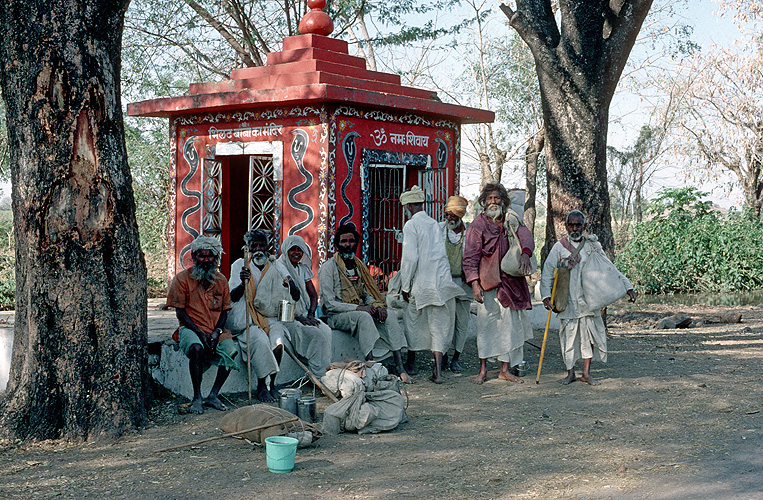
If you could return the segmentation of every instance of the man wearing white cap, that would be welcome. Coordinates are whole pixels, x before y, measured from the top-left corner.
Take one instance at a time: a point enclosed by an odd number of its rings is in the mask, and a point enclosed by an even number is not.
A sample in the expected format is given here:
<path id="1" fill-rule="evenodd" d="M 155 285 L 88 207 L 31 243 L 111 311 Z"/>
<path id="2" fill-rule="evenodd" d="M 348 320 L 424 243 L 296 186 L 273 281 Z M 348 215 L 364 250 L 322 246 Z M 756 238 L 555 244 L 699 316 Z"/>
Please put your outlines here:
<path id="1" fill-rule="evenodd" d="M 450 266 L 439 224 L 422 210 L 426 194 L 416 185 L 411 189 L 401 194 L 400 201 L 409 220 L 405 224 L 403 230 L 403 243 L 400 274 L 402 283 L 401 290 L 404 300 L 409 301 L 412 311 L 418 312 L 418 332 L 408 332 L 409 355 L 405 368 L 408 373 L 415 372 L 415 351 L 431 349 L 435 361 L 431 380 L 436 383 L 442 383 L 441 368 L 443 356 L 452 341 L 455 313 L 455 298 L 463 293 L 462 289 L 455 284 L 451 278 Z"/>
<path id="2" fill-rule="evenodd" d="M 459 362 L 460 355 L 464 350 L 470 319 L 470 308 L 472 300 L 472 289 L 463 281 L 463 268 L 462 264 L 464 235 L 466 227 L 463 220 L 468 204 L 468 200 L 455 194 L 448 199 L 444 211 L 446 221 L 440 222 L 450 267 L 452 281 L 464 291 L 456 297 L 456 306 L 453 341 L 454 353 L 450 363 L 450 370 L 455 373 L 461 373 L 463 369 Z"/>

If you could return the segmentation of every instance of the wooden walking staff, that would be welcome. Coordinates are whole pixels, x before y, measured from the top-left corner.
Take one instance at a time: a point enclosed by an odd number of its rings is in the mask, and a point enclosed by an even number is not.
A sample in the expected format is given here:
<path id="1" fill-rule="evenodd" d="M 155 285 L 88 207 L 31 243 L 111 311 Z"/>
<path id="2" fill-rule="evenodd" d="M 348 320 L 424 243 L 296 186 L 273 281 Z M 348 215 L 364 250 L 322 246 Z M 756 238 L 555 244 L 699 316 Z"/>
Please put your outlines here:
<path id="1" fill-rule="evenodd" d="M 545 328 L 544 335 L 542 343 L 538 369 L 536 379 L 536 384 L 539 384 L 539 382 L 546 345 L 548 332 L 551 318 L 552 310 L 549 309 Z M 552 292 L 551 295 L 551 300 L 552 308 L 553 310 L 553 306 L 555 298 L 558 274 L 558 268 L 554 269 Z"/>
<path id="2" fill-rule="evenodd" d="M 248 399 L 250 406 L 252 403 L 251 374 L 250 329 L 249 300 L 248 302 L 248 284 L 245 280 L 243 283 L 244 287 L 244 301 L 245 307 L 246 329 L 247 355 L 247 368 L 248 390 Z M 247 270 L 250 270 L 250 258 L 248 245 L 244 245 L 243 249 L 244 251 L 244 263 Z"/>

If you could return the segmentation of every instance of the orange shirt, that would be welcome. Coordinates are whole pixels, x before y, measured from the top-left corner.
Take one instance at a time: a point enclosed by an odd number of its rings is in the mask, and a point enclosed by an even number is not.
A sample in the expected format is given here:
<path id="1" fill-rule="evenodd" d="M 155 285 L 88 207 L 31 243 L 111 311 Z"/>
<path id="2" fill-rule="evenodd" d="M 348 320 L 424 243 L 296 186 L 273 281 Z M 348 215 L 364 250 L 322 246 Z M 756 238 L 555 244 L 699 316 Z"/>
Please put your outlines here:
<path id="1" fill-rule="evenodd" d="M 169 288 L 167 298 L 167 306 L 175 308 L 183 308 L 194 323 L 200 330 L 206 333 L 211 333 L 215 327 L 222 311 L 231 309 L 231 300 L 227 281 L 222 273 L 217 272 L 214 282 L 206 289 L 197 281 L 190 276 L 191 267 L 177 274 L 173 279 Z"/>

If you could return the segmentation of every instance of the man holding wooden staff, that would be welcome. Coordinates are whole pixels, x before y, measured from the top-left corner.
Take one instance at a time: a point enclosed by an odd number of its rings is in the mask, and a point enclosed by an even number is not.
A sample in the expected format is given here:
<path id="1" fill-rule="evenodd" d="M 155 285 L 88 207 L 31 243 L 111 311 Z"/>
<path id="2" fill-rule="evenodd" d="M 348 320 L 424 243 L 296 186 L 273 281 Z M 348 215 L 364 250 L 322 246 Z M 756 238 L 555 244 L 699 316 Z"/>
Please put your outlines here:
<path id="1" fill-rule="evenodd" d="M 603 362 L 607 362 L 607 350 L 606 329 L 602 319 L 600 309 L 591 310 L 587 307 L 582 285 L 584 268 L 594 262 L 588 262 L 594 253 L 600 253 L 601 262 L 607 262 L 595 235 L 583 236 L 586 225 L 586 219 L 583 213 L 574 209 L 566 217 L 565 225 L 568 236 L 555 243 L 546 259 L 543 269 L 540 289 L 545 309 L 557 312 L 560 323 L 559 335 L 562 354 L 568 373 L 561 383 L 567 385 L 576 380 L 575 367 L 576 360 L 583 359 L 583 370 L 580 380 L 592 385 L 599 384 L 589 375 L 592 359 Z M 562 298 L 561 303 L 567 302 L 563 312 L 554 307 L 561 302 L 556 299 L 552 310 L 551 297 L 554 269 L 564 267 L 569 268 L 569 287 L 556 288 L 556 298 Z M 613 268 L 612 279 L 622 281 L 622 289 L 628 295 L 630 302 L 635 302 L 636 294 L 629 280 Z"/>
<path id="2" fill-rule="evenodd" d="M 244 239 L 249 251 L 250 259 L 249 266 L 245 266 L 244 259 L 238 259 L 231 266 L 229 285 L 231 292 L 232 307 L 228 318 L 227 327 L 231 331 L 242 361 L 246 363 L 247 351 L 247 300 L 249 311 L 249 352 L 251 368 L 257 379 L 256 398 L 262 402 L 276 402 L 278 397 L 274 382 L 281 361 L 283 339 L 288 335 L 286 327 L 276 320 L 278 313 L 276 304 L 283 298 L 288 298 L 289 283 L 276 268 L 275 262 L 271 262 L 268 251 L 269 239 L 264 230 L 254 229 L 245 234 Z M 271 377 L 271 386 L 269 390 L 267 384 L 267 377 Z"/>

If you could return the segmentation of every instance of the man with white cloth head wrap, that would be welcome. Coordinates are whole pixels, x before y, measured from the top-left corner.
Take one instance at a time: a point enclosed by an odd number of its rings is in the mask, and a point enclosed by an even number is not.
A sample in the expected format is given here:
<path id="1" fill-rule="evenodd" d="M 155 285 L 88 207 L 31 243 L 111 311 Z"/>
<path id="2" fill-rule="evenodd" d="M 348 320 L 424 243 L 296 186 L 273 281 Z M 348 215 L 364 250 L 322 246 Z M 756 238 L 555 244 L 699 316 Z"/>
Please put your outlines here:
<path id="1" fill-rule="evenodd" d="M 189 357 L 189 368 L 193 391 L 193 399 L 189 409 L 190 413 L 199 414 L 204 413 L 204 406 L 210 406 L 219 410 L 226 410 L 225 405 L 218 399 L 218 394 L 231 369 L 239 369 L 233 358 L 237 353 L 230 332 L 224 328 L 231 305 L 231 301 L 227 282 L 223 274 L 218 271 L 219 259 L 223 251 L 220 241 L 213 237 L 199 236 L 189 245 L 194 266 L 176 274 L 169 287 L 166 301 L 167 306 L 175 308 L 179 326 L 173 337 L 179 344 L 179 348 Z M 201 388 L 203 373 L 212 364 L 217 365 L 217 375 L 207 398 L 202 399 Z"/>
<path id="2" fill-rule="evenodd" d="M 232 307 L 226 325 L 231 331 L 245 369 L 247 348 L 246 341 L 246 309 L 249 308 L 250 363 L 257 379 L 256 398 L 263 402 L 276 402 L 278 397 L 274 382 L 281 361 L 283 339 L 289 335 L 287 329 L 278 319 L 280 301 L 289 299 L 289 288 L 288 271 L 268 254 L 269 240 L 267 233 L 260 229 L 252 229 L 243 236 L 250 253 L 249 265 L 245 266 L 244 259 L 238 259 L 231 266 L 229 285 L 231 290 Z M 266 384 L 267 377 L 271 377 L 271 386 L 269 390 Z"/>
<path id="3" fill-rule="evenodd" d="M 319 379 L 324 375 L 331 361 L 332 345 L 332 333 L 330 327 L 315 317 L 318 300 L 317 292 L 311 280 L 314 276 L 312 271 L 311 250 L 302 237 L 294 234 L 285 239 L 282 245 L 282 254 L 277 260 L 287 270 L 288 276 L 298 291 L 295 307 L 295 321 L 284 323 L 290 333 L 291 339 L 297 353 L 307 358 L 310 371 Z"/>
<path id="4" fill-rule="evenodd" d="M 367 360 L 372 358 L 374 346 L 379 338 L 393 354 L 394 364 L 394 372 L 406 383 L 412 382 L 403 366 L 401 349 L 405 344 L 405 337 L 400 324 L 400 311 L 387 309 L 385 298 L 380 293 L 376 281 L 370 273 L 366 265 L 355 256 L 360 240 L 360 236 L 353 223 L 340 225 L 334 237 L 335 252 L 333 258 L 328 259 L 319 269 L 319 279 L 323 309 L 332 328 L 349 332 L 353 336 L 358 337 L 361 349 Z"/>
<path id="5" fill-rule="evenodd" d="M 533 334 L 532 327 L 526 311 L 532 308 L 526 277 L 509 276 L 500 269 L 501 260 L 510 247 L 504 218 L 507 213 L 511 214 L 510 229 L 516 233 L 522 247 L 521 264 L 525 272 L 529 271 L 531 255 L 534 249 L 534 241 L 531 233 L 514 212 L 509 210 L 511 200 L 506 188 L 499 183 L 488 183 L 480 193 L 479 202 L 484 209 L 468 227 L 465 237 L 463 263 L 465 280 L 471 284 L 474 298 L 478 303 L 477 326 L 477 344 L 480 361 L 480 371 L 473 381 L 479 385 L 487 380 L 486 360 L 496 358 L 501 364 L 498 379 L 519 383 L 523 381 L 509 372 L 509 368 L 517 365 L 523 361 L 523 345 Z"/>
<path id="6" fill-rule="evenodd" d="M 567 307 L 558 316 L 560 323 L 560 344 L 564 361 L 568 371 L 567 375 L 561 382 L 566 385 L 576 380 L 575 371 L 575 364 L 578 359 L 583 359 L 583 369 L 581 380 L 591 385 L 598 385 L 589 373 L 592 359 L 603 362 L 607 361 L 606 329 L 599 311 L 582 311 L 579 305 L 584 303 L 581 279 L 584 265 L 593 252 L 601 250 L 595 235 L 582 236 L 587 224 L 584 214 L 577 210 L 573 210 L 566 216 L 565 225 L 568 235 L 555 243 L 545 261 L 542 274 L 540 290 L 544 305 L 548 310 L 552 310 L 551 297 L 554 269 L 558 267 L 566 267 L 570 268 L 569 297 Z M 618 277 L 624 283 L 630 302 L 635 302 L 636 294 L 629 280 L 620 273 Z M 583 244 L 576 256 L 572 254 Z"/>
<path id="7" fill-rule="evenodd" d="M 463 293 L 456 297 L 456 306 L 453 341 L 454 354 L 450 362 L 450 369 L 455 373 L 461 373 L 463 369 L 459 362 L 460 355 L 464 350 L 470 319 L 470 308 L 472 300 L 472 291 L 470 286 L 464 282 L 462 265 L 464 237 L 466 226 L 463 220 L 469 200 L 457 195 L 448 198 L 444 211 L 446 220 L 439 223 L 442 231 L 450 267 L 451 275 L 453 282 L 462 289 Z"/>
<path id="8" fill-rule="evenodd" d="M 415 351 L 431 349 L 435 361 L 431 380 L 438 384 L 443 382 L 441 375 L 443 356 L 452 341 L 456 297 L 463 294 L 463 290 L 452 282 L 450 266 L 440 227 L 423 209 L 425 194 L 417 185 L 411 189 L 401 194 L 400 201 L 409 220 L 404 224 L 401 264 L 401 291 L 404 300 L 410 301 L 410 309 L 418 313 L 418 331 L 405 331 L 408 335 L 408 359 L 405 365 L 406 372 L 415 374 Z"/>

